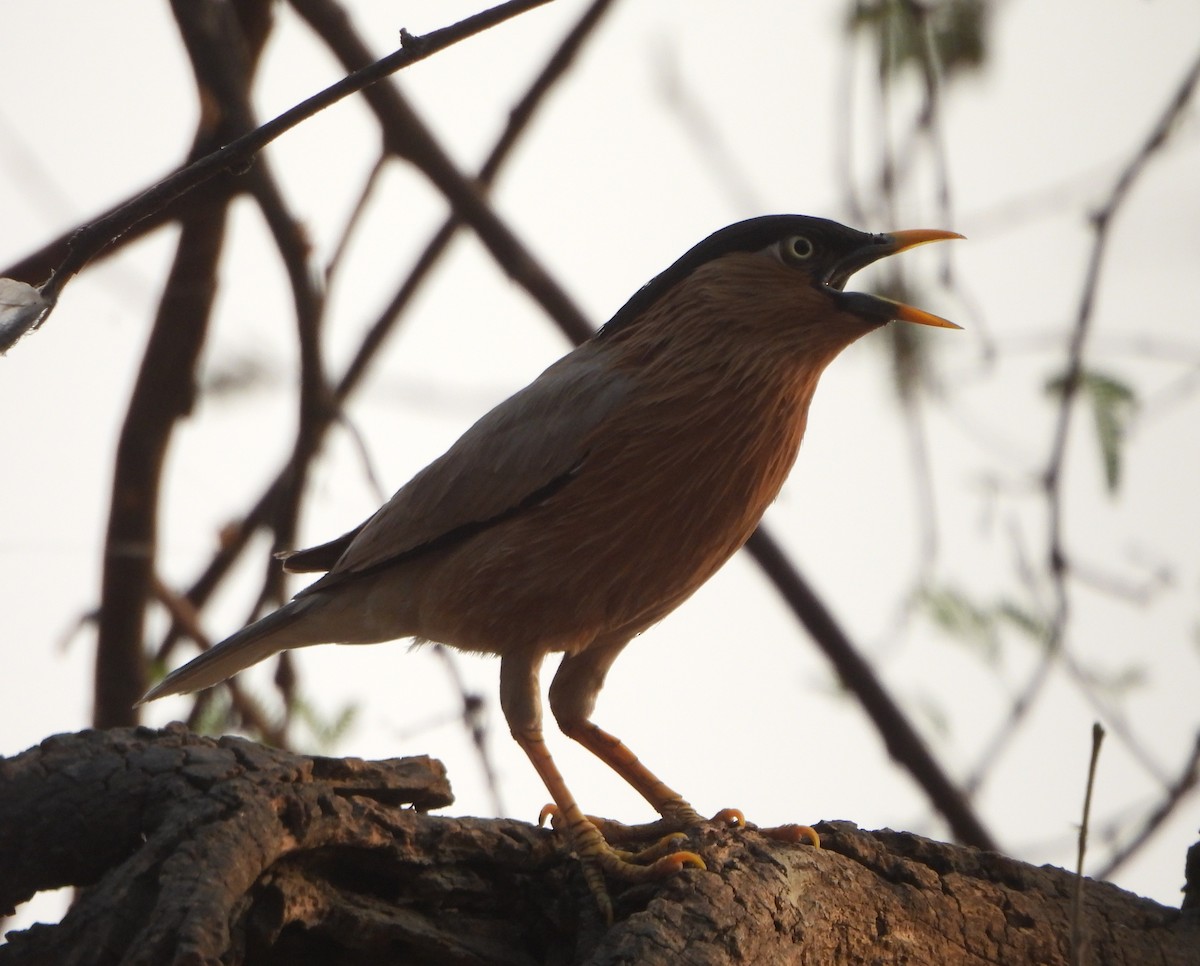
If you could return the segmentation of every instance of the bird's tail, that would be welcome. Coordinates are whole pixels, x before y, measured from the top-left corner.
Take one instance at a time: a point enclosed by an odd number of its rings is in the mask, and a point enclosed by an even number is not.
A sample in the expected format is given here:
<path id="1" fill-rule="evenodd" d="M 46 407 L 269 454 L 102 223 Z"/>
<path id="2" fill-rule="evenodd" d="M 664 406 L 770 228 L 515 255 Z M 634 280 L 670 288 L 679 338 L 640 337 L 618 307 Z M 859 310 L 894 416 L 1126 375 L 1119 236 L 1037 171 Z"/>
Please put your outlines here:
<path id="1" fill-rule="evenodd" d="M 285 606 L 237 632 L 171 673 L 146 693 L 137 703 L 142 704 L 167 695 L 193 692 L 215 685 L 242 670 L 288 648 L 316 643 L 303 626 L 302 618 L 315 602 L 312 597 L 292 601 Z"/>

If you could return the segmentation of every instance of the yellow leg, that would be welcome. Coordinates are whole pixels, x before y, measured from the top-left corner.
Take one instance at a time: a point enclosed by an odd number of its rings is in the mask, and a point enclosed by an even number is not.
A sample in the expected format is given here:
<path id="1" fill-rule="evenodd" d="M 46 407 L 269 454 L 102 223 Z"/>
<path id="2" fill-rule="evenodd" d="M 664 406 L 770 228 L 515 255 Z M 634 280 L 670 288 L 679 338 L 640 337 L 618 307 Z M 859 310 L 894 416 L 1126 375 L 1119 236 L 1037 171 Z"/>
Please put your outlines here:
<path id="1" fill-rule="evenodd" d="M 630 860 L 639 857 L 611 848 L 596 826 L 581 810 L 566 785 L 539 732 L 514 733 L 514 737 L 541 777 L 556 805 L 556 826 L 565 829 L 582 864 L 585 879 L 607 922 L 611 923 L 613 916 L 612 904 L 605 885 L 604 875 L 624 881 L 646 881 L 674 874 L 689 866 L 701 869 L 706 868 L 702 859 L 693 852 L 675 851 L 665 854 L 645 854 L 654 860 L 648 865 L 639 865 Z"/>
<path id="2" fill-rule="evenodd" d="M 560 722 L 560 729 L 567 735 L 578 742 L 603 761 L 642 795 L 674 829 L 681 830 L 706 825 L 706 820 L 677 792 L 668 786 L 644 765 L 622 741 L 592 722 L 586 720 L 577 722 Z M 724 809 L 712 821 L 733 825 L 744 825 L 744 817 L 735 809 Z"/>
<path id="3" fill-rule="evenodd" d="M 644 841 L 670 831 L 679 831 L 705 825 L 705 821 L 687 801 L 649 770 L 623 742 L 590 720 L 596 696 L 613 661 L 627 642 L 618 636 L 606 642 L 597 642 L 585 650 L 564 657 L 550 689 L 550 702 L 561 731 L 585 747 L 622 777 L 658 811 L 664 821 L 637 829 L 605 822 L 600 826 L 610 841 Z M 784 841 L 807 841 L 819 846 L 818 834 L 806 826 L 786 826 L 779 830 L 762 830 L 767 834 Z M 726 808 L 709 820 L 715 824 L 740 827 L 745 825 L 745 818 L 738 809 Z"/>
<path id="4" fill-rule="evenodd" d="M 545 744 L 542 734 L 538 674 L 541 655 L 517 652 L 504 655 L 501 664 L 501 705 L 514 737 L 543 781 L 555 804 L 556 826 L 564 829 L 581 861 L 586 881 L 607 921 L 612 922 L 612 904 L 605 885 L 605 875 L 624 881 L 644 881 L 674 874 L 687 867 L 705 868 L 703 860 L 693 852 L 656 850 L 646 856 L 649 865 L 635 864 L 640 856 L 618 851 L 610 846 L 594 823 L 583 813 L 567 786 Z"/>
<path id="5" fill-rule="evenodd" d="M 705 825 L 705 821 L 686 800 L 657 777 L 617 738 L 590 721 L 596 696 L 602 685 L 608 669 L 627 642 L 620 634 L 610 640 L 595 642 L 588 648 L 564 657 L 550 687 L 550 704 L 561 731 L 585 747 L 622 777 L 646 799 L 663 818 L 668 830 L 682 830 Z M 725 824 L 741 825 L 744 821 L 740 812 L 727 808 L 712 820 Z"/>

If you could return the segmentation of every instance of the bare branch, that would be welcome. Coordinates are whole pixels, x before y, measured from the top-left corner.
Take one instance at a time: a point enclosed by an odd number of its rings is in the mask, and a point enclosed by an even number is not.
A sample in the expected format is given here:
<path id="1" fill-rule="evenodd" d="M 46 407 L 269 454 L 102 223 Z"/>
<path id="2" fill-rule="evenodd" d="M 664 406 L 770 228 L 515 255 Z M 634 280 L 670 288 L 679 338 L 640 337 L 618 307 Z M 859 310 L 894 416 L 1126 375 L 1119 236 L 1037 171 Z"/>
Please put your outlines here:
<path id="1" fill-rule="evenodd" d="M 1082 966 L 1089 961 L 1087 950 L 1088 932 L 1083 910 L 1084 877 L 1083 872 L 1090 821 L 1091 806 L 1099 757 L 1105 731 L 1097 721 L 1092 728 L 1092 746 L 1081 822 L 1078 834 L 1076 877 L 1074 881 L 1070 921 L 1071 959 L 1073 966 Z"/>
<path id="2" fill-rule="evenodd" d="M 168 442 L 179 419 L 193 408 L 196 372 L 216 291 L 216 271 L 224 239 L 227 206 L 235 191 L 225 179 L 211 182 L 203 189 L 208 203 L 197 207 L 184 222 L 177 249 L 118 442 L 104 555 L 94 690 L 93 723 L 100 728 L 137 723 L 134 706 L 146 683 L 142 645 L 145 609 L 152 592 L 162 468 Z M 216 122 L 203 110 L 192 156 L 205 155 L 216 145 L 253 125 L 245 94 L 269 26 L 269 5 L 261 3 L 217 12 L 178 1 L 173 8 L 193 67 L 203 103 L 216 109 Z"/>
<path id="3" fill-rule="evenodd" d="M 1093 241 L 1068 346 L 1066 367 L 1051 448 L 1043 478 L 1048 515 L 1048 568 L 1055 591 L 1056 603 L 1048 644 L 1051 652 L 1060 646 L 1068 618 L 1070 604 L 1066 583 L 1068 561 L 1063 532 L 1063 503 L 1062 480 L 1068 437 L 1084 370 L 1084 356 L 1092 326 L 1104 259 L 1115 219 L 1134 185 L 1154 158 L 1165 146 L 1178 119 L 1189 103 L 1200 80 L 1200 58 L 1198 54 L 1149 134 L 1119 174 L 1107 199 L 1092 217 Z"/>
<path id="4" fill-rule="evenodd" d="M 591 335 L 592 327 L 567 293 L 553 280 L 511 230 L 487 204 L 481 186 L 460 171 L 394 84 L 377 84 L 363 89 L 364 97 L 380 123 L 387 149 L 416 166 L 448 200 L 458 218 L 470 226 L 507 274 L 522 286 L 572 339 L 580 342 Z M 342 8 L 329 0 L 292 0 L 292 6 L 330 47 L 346 69 L 357 76 L 371 59 L 370 51 L 353 30 Z"/>
<path id="5" fill-rule="evenodd" d="M 1138 833 L 1120 849 L 1114 853 L 1096 875 L 1100 879 L 1111 880 L 1130 858 L 1134 856 L 1162 827 L 1178 808 L 1195 790 L 1200 782 L 1200 734 L 1196 735 L 1190 754 L 1176 778 L 1159 804 L 1147 818 Z"/>
<path id="6" fill-rule="evenodd" d="M 80 228 L 72 237 L 66 256 L 40 290 L 49 307 L 33 327 L 43 323 L 68 281 L 96 256 L 134 226 L 217 175 L 244 171 L 258 152 L 291 128 L 345 97 L 366 89 L 393 73 L 429 57 L 450 46 L 545 3 L 550 0 L 511 0 L 455 24 L 416 38 L 402 31 L 403 46 L 393 53 L 358 70 L 258 128 L 224 144 L 160 182 L 97 221 Z M 25 332 L 14 332 L 0 350 L 4 351 Z"/>
<path id="7" fill-rule="evenodd" d="M 996 842 L 933 756 L 925 743 L 824 605 L 806 583 L 775 541 L 760 526 L 746 546 L 780 591 L 789 605 L 835 668 L 841 681 L 858 699 L 882 738 L 890 755 L 910 773 L 945 819 L 960 842 L 991 850 L 999 850 Z"/>

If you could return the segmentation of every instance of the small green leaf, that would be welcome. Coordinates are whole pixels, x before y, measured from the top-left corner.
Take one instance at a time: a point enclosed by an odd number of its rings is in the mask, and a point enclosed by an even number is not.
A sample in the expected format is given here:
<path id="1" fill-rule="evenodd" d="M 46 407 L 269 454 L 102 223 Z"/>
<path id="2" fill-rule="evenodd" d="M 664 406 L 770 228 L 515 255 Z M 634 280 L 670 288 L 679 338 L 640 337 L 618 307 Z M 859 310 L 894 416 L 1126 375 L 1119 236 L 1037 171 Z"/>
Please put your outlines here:
<path id="1" fill-rule="evenodd" d="M 1101 449 L 1107 487 L 1110 494 L 1116 493 L 1120 483 L 1121 459 L 1126 430 L 1130 419 L 1137 409 L 1136 395 L 1129 386 L 1112 378 L 1099 374 L 1089 374 L 1085 386 L 1092 403 L 1098 438 Z"/>
<path id="2" fill-rule="evenodd" d="M 192 730 L 199 735 L 216 736 L 225 733 L 230 727 L 229 720 L 232 704 L 227 688 L 215 688 L 210 697 L 201 707 L 198 714 L 192 724 Z"/>
<path id="3" fill-rule="evenodd" d="M 302 699 L 297 699 L 293 702 L 292 710 L 296 718 L 309 729 L 318 748 L 323 751 L 330 751 L 346 735 L 357 722 L 360 707 L 353 703 L 346 704 L 330 718 L 323 718 L 310 703 Z"/>
<path id="4" fill-rule="evenodd" d="M 943 629 L 950 637 L 970 646 L 978 652 L 988 664 L 994 665 L 999 656 L 1000 646 L 994 610 L 980 606 L 968 599 L 965 594 L 953 588 L 943 587 L 922 591 L 921 600 L 934 623 Z"/>
<path id="5" fill-rule="evenodd" d="M 996 607 L 997 617 L 1005 621 L 1037 643 L 1043 644 L 1047 641 L 1049 634 L 1049 626 L 1045 620 L 1014 602 L 1007 600 L 1002 600 Z"/>
<path id="6" fill-rule="evenodd" d="M 926 72 L 932 71 L 935 65 L 928 63 L 932 54 L 936 59 L 936 67 L 947 77 L 962 70 L 979 68 L 986 58 L 990 5 L 983 0 L 934 0 L 919 5 L 892 0 L 860 0 L 854 4 L 846 21 L 847 32 L 872 36 L 880 53 L 881 72 L 892 74 L 911 64 Z"/>
<path id="7" fill-rule="evenodd" d="M 1129 422 L 1139 406 L 1136 395 L 1128 384 L 1109 374 L 1093 371 L 1085 371 L 1079 374 L 1078 389 L 1090 405 L 1095 425 L 1106 486 L 1110 495 L 1117 493 L 1121 480 L 1123 446 Z M 1048 382 L 1046 388 L 1049 394 L 1061 397 L 1067 382 L 1067 376 L 1058 376 Z"/>

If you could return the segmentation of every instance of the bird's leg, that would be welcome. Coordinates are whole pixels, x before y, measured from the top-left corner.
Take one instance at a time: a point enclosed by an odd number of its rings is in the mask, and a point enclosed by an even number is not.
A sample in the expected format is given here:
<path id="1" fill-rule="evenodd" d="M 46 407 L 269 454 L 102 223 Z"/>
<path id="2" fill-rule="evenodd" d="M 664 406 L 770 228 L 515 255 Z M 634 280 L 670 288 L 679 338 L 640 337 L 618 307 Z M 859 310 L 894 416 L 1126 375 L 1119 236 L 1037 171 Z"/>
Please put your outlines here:
<path id="1" fill-rule="evenodd" d="M 557 826 L 565 830 L 582 864 L 586 881 L 608 922 L 612 922 L 612 906 L 604 881 L 604 874 L 626 881 L 644 881 L 676 873 L 686 866 L 704 868 L 704 862 L 695 853 L 679 852 L 657 856 L 650 865 L 635 865 L 628 855 L 611 847 L 592 821 L 581 810 L 567 786 L 544 742 L 541 725 L 541 710 L 538 686 L 538 667 L 543 655 L 516 652 L 503 655 L 501 666 L 501 705 L 513 735 L 542 779 L 556 806 Z"/>
<path id="2" fill-rule="evenodd" d="M 665 836 L 710 823 L 738 827 L 746 825 L 744 815 L 737 809 L 725 808 L 706 822 L 691 805 L 647 768 L 618 738 L 602 729 L 590 720 L 596 696 L 613 661 L 627 641 L 618 638 L 609 642 L 597 641 L 588 648 L 564 657 L 550 689 L 551 707 L 562 732 L 580 743 L 612 768 L 643 796 L 662 815 L 662 821 L 636 828 L 599 820 L 592 820 L 610 842 L 630 842 L 663 839 L 637 856 L 644 862 L 673 844 Z M 774 829 L 760 829 L 763 834 L 790 843 L 805 842 L 819 848 L 820 838 L 814 830 L 804 825 L 789 825 Z"/>
<path id="3" fill-rule="evenodd" d="M 643 764 L 624 743 L 592 722 L 590 716 L 607 671 L 627 641 L 619 639 L 609 642 L 597 642 L 585 650 L 565 656 L 550 687 L 550 704 L 561 731 L 584 746 L 623 778 L 645 798 L 663 818 L 663 824 L 652 827 L 654 832 L 680 831 L 704 825 L 707 821 L 677 792 L 669 787 Z M 711 821 L 732 825 L 744 825 L 744 817 L 735 809 L 724 809 Z"/>
<path id="4" fill-rule="evenodd" d="M 624 743 L 589 720 L 565 720 L 558 718 L 562 732 L 581 744 L 612 768 L 644 797 L 673 829 L 683 829 L 702 825 L 705 820 L 680 794 L 669 787 L 645 766 Z"/>

